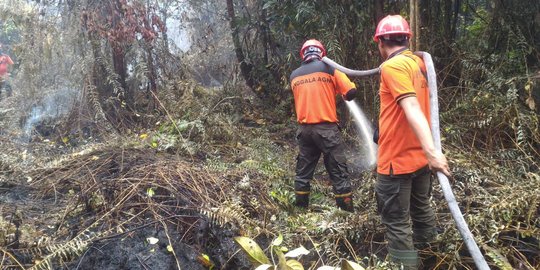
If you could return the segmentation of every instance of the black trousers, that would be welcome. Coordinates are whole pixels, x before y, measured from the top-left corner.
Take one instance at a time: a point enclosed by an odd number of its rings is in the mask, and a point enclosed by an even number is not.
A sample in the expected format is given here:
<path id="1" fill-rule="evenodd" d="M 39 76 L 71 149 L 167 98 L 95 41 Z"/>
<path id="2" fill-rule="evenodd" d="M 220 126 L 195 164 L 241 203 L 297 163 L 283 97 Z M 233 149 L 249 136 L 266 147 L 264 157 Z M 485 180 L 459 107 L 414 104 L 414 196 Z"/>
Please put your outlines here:
<path id="1" fill-rule="evenodd" d="M 351 192 L 351 184 L 348 178 L 349 175 L 347 165 L 344 144 L 338 127 L 336 123 L 322 123 L 316 124 L 301 125 L 298 129 L 296 137 L 299 147 L 299 153 L 297 159 L 295 185 L 295 192 L 310 192 L 310 182 L 313 178 L 316 166 L 321 155 L 323 153 L 325 167 L 331 179 L 334 193 L 338 195 L 346 194 Z"/>
<path id="2" fill-rule="evenodd" d="M 3 78 L 0 78 L 0 101 L 2 98 L 2 92 L 5 91 L 6 91 L 6 97 L 10 97 L 12 93 L 12 89 L 10 84 Z"/>
<path id="3" fill-rule="evenodd" d="M 397 175 L 388 175 L 378 174 L 378 176 L 375 188 L 377 199 L 378 211 L 381 216 L 381 221 L 386 227 L 386 238 L 388 242 L 389 250 L 414 250 L 413 241 L 418 242 L 428 242 L 433 240 L 436 235 L 435 222 L 435 215 L 430 203 L 431 192 L 432 188 L 431 173 L 427 166 L 412 173 Z"/>

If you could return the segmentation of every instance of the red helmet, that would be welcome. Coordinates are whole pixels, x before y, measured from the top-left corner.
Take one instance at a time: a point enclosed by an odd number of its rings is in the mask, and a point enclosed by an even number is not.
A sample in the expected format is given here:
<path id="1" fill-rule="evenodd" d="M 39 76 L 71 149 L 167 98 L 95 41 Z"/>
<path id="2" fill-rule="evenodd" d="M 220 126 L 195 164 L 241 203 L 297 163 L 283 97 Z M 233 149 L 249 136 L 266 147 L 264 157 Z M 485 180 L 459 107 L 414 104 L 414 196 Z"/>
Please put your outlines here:
<path id="1" fill-rule="evenodd" d="M 311 47 L 315 47 L 319 49 L 320 50 L 322 55 L 320 56 L 322 57 L 326 56 L 326 50 L 323 45 L 320 41 L 313 39 L 309 39 L 311 40 L 307 40 L 303 45 L 300 51 L 301 60 L 302 58 L 303 60 L 306 55 L 305 54 L 306 49 L 307 49 Z"/>
<path id="2" fill-rule="evenodd" d="M 375 42 L 378 42 L 380 36 L 393 35 L 399 34 L 406 35 L 409 39 L 412 35 L 409 25 L 405 19 L 399 15 L 388 15 L 380 21 L 376 29 L 375 34 L 373 38 Z"/>

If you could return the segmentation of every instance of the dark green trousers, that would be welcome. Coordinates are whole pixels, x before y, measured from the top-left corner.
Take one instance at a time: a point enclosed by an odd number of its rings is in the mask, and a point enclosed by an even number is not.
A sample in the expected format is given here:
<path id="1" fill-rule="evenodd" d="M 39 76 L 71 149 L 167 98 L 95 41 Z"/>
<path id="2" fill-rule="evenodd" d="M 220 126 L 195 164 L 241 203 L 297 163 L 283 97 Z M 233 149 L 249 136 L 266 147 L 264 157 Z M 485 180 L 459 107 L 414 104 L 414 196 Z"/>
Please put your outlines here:
<path id="1" fill-rule="evenodd" d="M 413 240 L 416 242 L 428 242 L 433 240 L 436 236 L 434 211 L 430 205 L 430 199 L 432 187 L 431 174 L 427 166 L 417 171 L 409 174 L 395 175 L 388 175 L 378 174 L 377 181 L 375 188 L 376 192 L 378 211 L 381 216 L 381 221 L 386 227 L 386 238 L 388 242 L 389 251 L 393 250 L 398 251 L 410 251 L 414 250 Z"/>
<path id="2" fill-rule="evenodd" d="M 299 153 L 297 159 L 295 183 L 295 191 L 299 194 L 308 194 L 310 190 L 310 182 L 312 179 L 319 159 L 322 153 L 324 160 L 324 164 L 332 182 L 333 186 L 333 190 L 336 195 L 343 195 L 351 192 L 351 184 L 348 178 L 349 174 L 346 161 L 345 149 L 339 128 L 336 123 L 321 123 L 315 124 L 301 125 L 298 129 L 296 137 L 299 147 Z"/>

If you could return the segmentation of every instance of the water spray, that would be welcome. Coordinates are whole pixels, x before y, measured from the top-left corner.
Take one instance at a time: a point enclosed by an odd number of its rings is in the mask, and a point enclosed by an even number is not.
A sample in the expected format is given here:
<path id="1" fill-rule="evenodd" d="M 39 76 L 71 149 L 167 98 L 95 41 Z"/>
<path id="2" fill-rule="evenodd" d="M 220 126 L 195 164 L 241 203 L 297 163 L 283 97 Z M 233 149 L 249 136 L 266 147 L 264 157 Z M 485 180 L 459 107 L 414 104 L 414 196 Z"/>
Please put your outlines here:
<path id="1" fill-rule="evenodd" d="M 465 221 L 457 203 L 456 199 L 452 191 L 448 178 L 442 172 L 437 172 L 437 176 L 449 208 L 458 229 L 474 261 L 477 268 L 481 270 L 488 270 L 490 269 Z M 437 90 L 436 75 L 432 59 L 430 54 L 426 52 L 415 52 L 416 55 L 422 58 L 426 66 L 427 74 L 428 86 L 430 90 L 430 104 L 431 126 L 431 130 L 435 146 L 438 152 L 442 152 L 440 136 L 438 97 Z M 367 76 L 379 74 L 380 70 L 379 68 L 363 71 L 349 69 L 342 66 L 327 57 L 323 57 L 322 61 L 331 66 L 341 71 L 350 76 Z"/>
<path id="2" fill-rule="evenodd" d="M 362 137 L 367 147 L 367 154 L 366 167 L 369 168 L 376 166 L 377 156 L 377 146 L 372 140 L 373 129 L 370 121 L 369 121 L 360 107 L 356 102 L 352 101 L 344 101 L 355 120 L 355 125 L 358 132 Z M 323 57 L 322 61 L 335 68 L 341 71 L 350 76 L 358 77 L 362 77 L 379 74 L 379 68 L 368 70 L 363 71 L 359 70 L 355 70 L 349 69 L 338 64 L 334 61 L 326 57 Z"/>
<path id="3" fill-rule="evenodd" d="M 365 166 L 367 168 L 372 168 L 376 166 L 377 156 L 377 145 L 373 142 L 372 138 L 373 130 L 371 123 L 367 118 L 361 109 L 354 100 L 350 101 L 345 101 L 346 105 L 353 116 L 355 120 L 356 129 L 362 137 L 367 147 L 367 152 Z"/>

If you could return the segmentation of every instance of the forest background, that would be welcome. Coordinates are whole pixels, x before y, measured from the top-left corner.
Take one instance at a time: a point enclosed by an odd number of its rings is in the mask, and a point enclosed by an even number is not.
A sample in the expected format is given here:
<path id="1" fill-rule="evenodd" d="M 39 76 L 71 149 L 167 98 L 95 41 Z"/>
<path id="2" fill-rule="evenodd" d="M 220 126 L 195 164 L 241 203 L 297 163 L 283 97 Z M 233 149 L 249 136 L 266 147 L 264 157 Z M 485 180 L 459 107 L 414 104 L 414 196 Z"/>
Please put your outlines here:
<path id="1" fill-rule="evenodd" d="M 118 269 L 176 268 L 187 269 L 253 269 L 264 258 L 252 263 L 233 238 L 241 235 L 255 240 L 271 258 L 264 262 L 283 270 L 284 264 L 274 253 L 281 249 L 303 247 L 310 253 L 295 259 L 307 269 L 353 261 L 373 269 L 392 268 L 385 261 L 383 229 L 376 214 L 373 190 L 374 174 L 363 162 L 364 141 L 355 133 L 354 124 L 342 101 L 338 105 L 346 139 L 352 150 L 349 154 L 357 206 L 353 215 L 335 209 L 324 168 L 318 168 L 312 199 L 315 205 L 311 211 L 300 212 L 292 206 L 296 127 L 288 76 L 300 63 L 298 50 L 305 39 L 316 38 L 325 44 L 329 57 L 350 68 L 371 69 L 383 62 L 372 38 L 377 21 L 388 14 L 400 14 L 410 20 L 414 33 L 411 49 L 431 52 L 437 70 L 443 144 L 454 174 L 454 190 L 471 230 L 493 269 L 538 269 L 540 265 L 540 134 L 539 129 L 540 79 L 540 1 L 507 0 L 415 0 L 327 1 L 275 0 L 35 0 L 0 0 L 0 43 L 15 62 L 7 82 L 14 93 L 9 98 L 3 90 L 0 103 L 0 144 L 0 246 L 2 267 L 46 269 Z M 421 250 L 425 269 L 475 269 L 435 183 L 433 196 L 442 239 L 431 248 Z M 355 100 L 374 123 L 378 113 L 378 77 L 355 81 L 361 94 Z"/>

